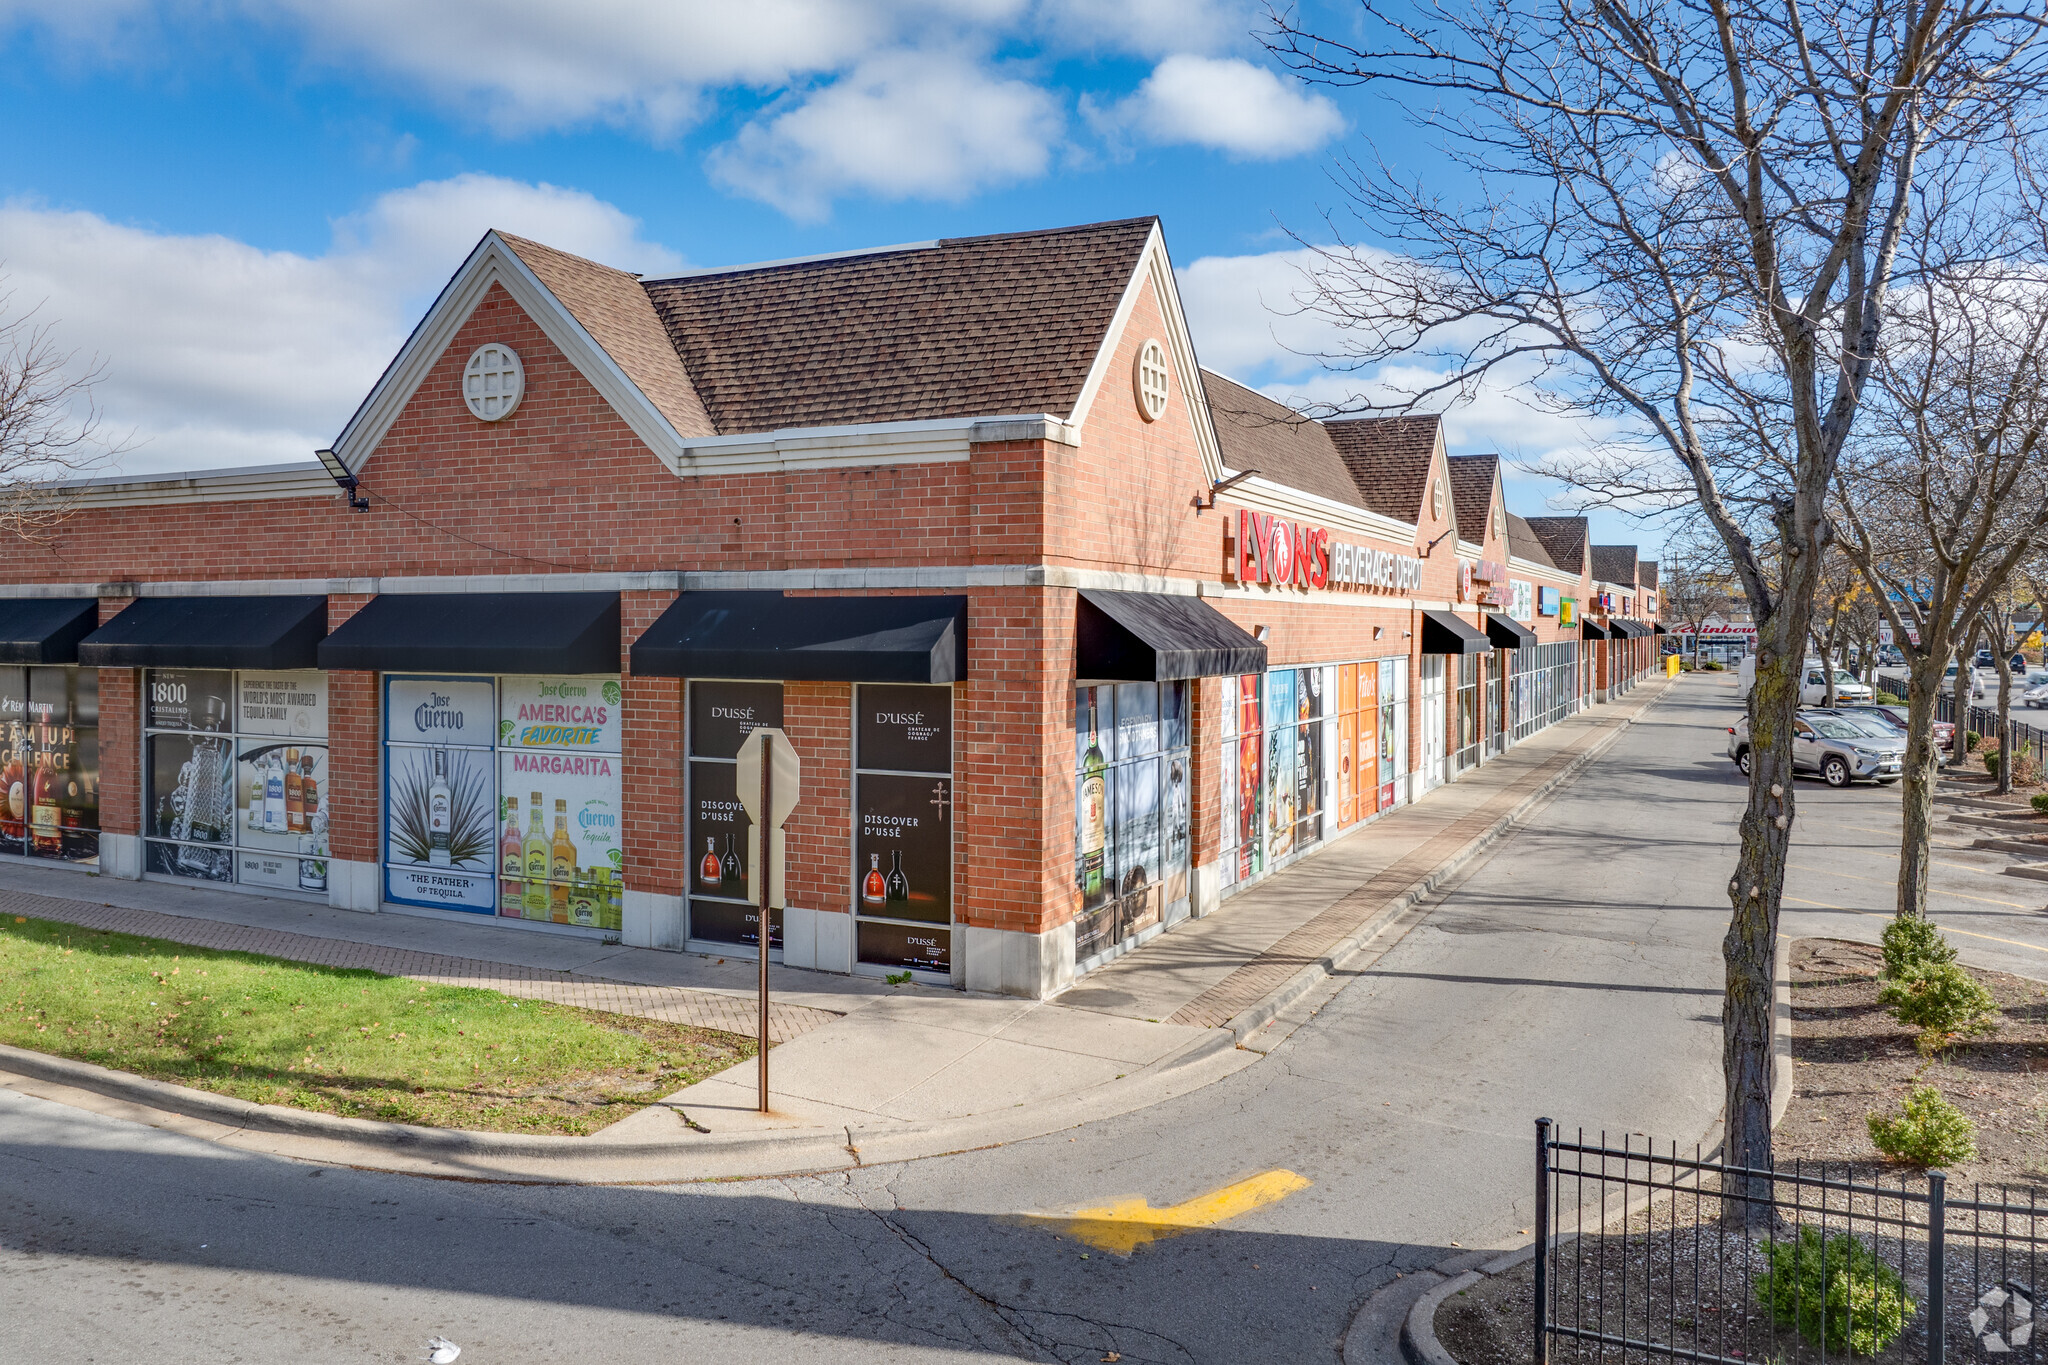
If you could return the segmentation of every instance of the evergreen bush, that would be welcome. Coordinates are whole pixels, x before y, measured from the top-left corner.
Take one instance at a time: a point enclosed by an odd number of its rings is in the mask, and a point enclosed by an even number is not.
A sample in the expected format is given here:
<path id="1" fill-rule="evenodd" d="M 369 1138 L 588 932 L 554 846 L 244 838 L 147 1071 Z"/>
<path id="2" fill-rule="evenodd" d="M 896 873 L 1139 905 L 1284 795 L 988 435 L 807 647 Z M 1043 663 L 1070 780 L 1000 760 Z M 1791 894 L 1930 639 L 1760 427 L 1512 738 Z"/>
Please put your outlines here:
<path id="1" fill-rule="evenodd" d="M 1920 1050 L 1930 1054 L 1958 1039 L 1988 1033 L 1997 1027 L 1998 1006 L 1990 993 L 1963 968 L 1952 961 L 1911 967 L 1880 985 L 1879 999 L 1901 1023 L 1920 1029 Z"/>
<path id="2" fill-rule="evenodd" d="M 1965 730 L 1966 751 L 1975 753 L 1983 739 L 1980 733 L 1973 730 Z"/>
<path id="3" fill-rule="evenodd" d="M 1960 1109 L 1944 1099 L 1934 1086 L 1915 1086 L 1895 1117 L 1872 1111 L 1865 1118 L 1872 1141 L 1885 1156 L 1925 1167 L 1942 1166 L 1975 1160 L 1974 1124 Z"/>
<path id="4" fill-rule="evenodd" d="M 1917 1308 L 1897 1271 L 1879 1260 L 1869 1247 L 1846 1232 L 1825 1239 L 1813 1226 L 1802 1226 L 1796 1239 L 1761 1246 L 1768 1268 L 1755 1279 L 1758 1296 L 1781 1327 L 1793 1327 L 1815 1347 L 1870 1356 L 1879 1354 L 1903 1333 L 1907 1321 Z"/>
<path id="5" fill-rule="evenodd" d="M 1930 919 L 1918 915 L 1900 915 L 1893 918 L 1882 934 L 1883 977 L 1895 979 L 1918 967 L 1953 963 L 1957 955 Z"/>
<path id="6" fill-rule="evenodd" d="M 1874 693 L 1874 702 L 1879 705 L 1901 705 L 1904 699 L 1895 694 L 1881 690 Z"/>
<path id="7" fill-rule="evenodd" d="M 2030 804 L 2035 811 L 2039 813 L 2048 814 L 2048 793 L 2035 794 L 2030 799 Z"/>

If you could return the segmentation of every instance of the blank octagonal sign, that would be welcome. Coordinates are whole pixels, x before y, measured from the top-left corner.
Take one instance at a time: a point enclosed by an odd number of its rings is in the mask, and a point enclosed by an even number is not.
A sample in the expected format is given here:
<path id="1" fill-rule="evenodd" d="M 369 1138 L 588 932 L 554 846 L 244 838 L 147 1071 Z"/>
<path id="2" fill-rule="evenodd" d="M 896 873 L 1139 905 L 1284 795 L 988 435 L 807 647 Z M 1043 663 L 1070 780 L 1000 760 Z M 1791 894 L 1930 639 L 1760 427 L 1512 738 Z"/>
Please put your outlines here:
<path id="1" fill-rule="evenodd" d="M 488 422 L 495 422 L 511 414 L 519 404 L 524 388 L 523 367 L 517 355 L 511 348 L 499 343 L 489 343 L 477 348 L 466 365 L 463 378 L 463 394 L 467 407 L 476 418 Z"/>
<path id="2" fill-rule="evenodd" d="M 1169 395 L 1169 373 L 1166 355 L 1159 341 L 1149 338 L 1142 343 L 1134 362 L 1133 375 L 1134 392 L 1141 416 L 1148 422 L 1157 420 L 1165 412 Z"/>

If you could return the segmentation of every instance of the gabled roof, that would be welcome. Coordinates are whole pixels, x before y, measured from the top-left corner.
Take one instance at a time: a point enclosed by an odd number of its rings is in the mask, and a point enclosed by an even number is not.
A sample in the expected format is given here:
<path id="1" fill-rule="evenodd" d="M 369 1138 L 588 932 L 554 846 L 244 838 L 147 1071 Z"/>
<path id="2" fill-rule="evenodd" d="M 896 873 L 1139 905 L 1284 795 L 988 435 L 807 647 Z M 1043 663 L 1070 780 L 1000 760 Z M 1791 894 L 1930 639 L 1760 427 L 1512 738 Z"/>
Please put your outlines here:
<path id="1" fill-rule="evenodd" d="M 1640 586 L 1652 589 L 1657 588 L 1659 570 L 1657 560 L 1639 560 L 1637 568 L 1637 580 Z"/>
<path id="2" fill-rule="evenodd" d="M 712 423 L 637 276 L 511 234 L 499 233 L 505 243 L 672 424 L 684 437 L 714 434 Z"/>
<path id="3" fill-rule="evenodd" d="M 1636 585 L 1637 546 L 1596 546 L 1590 548 L 1593 579 L 1619 585 Z"/>
<path id="4" fill-rule="evenodd" d="M 1418 522 L 1441 429 L 1440 416 L 1422 416 L 1333 420 L 1324 423 L 1368 509 L 1413 525 Z"/>
<path id="5" fill-rule="evenodd" d="M 929 245 L 641 282 L 718 434 L 999 414 L 1072 414 L 1157 220 L 1149 217 L 1069 228 L 946 240 Z"/>
<path id="6" fill-rule="evenodd" d="M 1278 402 L 1206 369 L 1202 377 L 1225 466 L 1240 471 L 1255 469 L 1265 478 L 1354 507 L 1367 506 L 1327 428 Z"/>
<path id="7" fill-rule="evenodd" d="M 1540 517 L 1527 519 L 1527 524 L 1549 553 L 1550 559 L 1561 571 L 1574 575 L 1583 574 L 1585 566 L 1585 552 L 1589 534 L 1589 520 L 1582 516 L 1570 517 Z"/>
<path id="8" fill-rule="evenodd" d="M 1510 512 L 1507 516 L 1507 531 L 1508 551 L 1511 556 L 1554 569 L 1560 568 L 1539 536 L 1527 520 Z"/>
<path id="9" fill-rule="evenodd" d="M 1498 454 L 1447 456 L 1455 523 L 1459 528 L 1460 537 L 1476 543 L 1483 541 L 1487 532 L 1499 468 Z"/>

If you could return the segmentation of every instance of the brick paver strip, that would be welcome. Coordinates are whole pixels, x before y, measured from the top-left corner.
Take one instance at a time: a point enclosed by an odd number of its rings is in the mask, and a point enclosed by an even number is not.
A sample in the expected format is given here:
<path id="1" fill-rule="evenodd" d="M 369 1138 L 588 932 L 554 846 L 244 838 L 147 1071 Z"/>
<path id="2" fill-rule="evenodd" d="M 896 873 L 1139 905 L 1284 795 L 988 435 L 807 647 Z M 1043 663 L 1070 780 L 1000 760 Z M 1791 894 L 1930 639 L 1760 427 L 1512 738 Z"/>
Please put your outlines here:
<path id="1" fill-rule="evenodd" d="M 1552 756 L 1377 873 L 1351 893 L 1295 929 L 1169 1016 L 1167 1024 L 1218 1028 L 1283 985 L 1291 976 L 1321 959 L 1384 908 L 1493 825 L 1577 757 L 1582 748 L 1626 716 L 1614 715 L 1589 728 L 1584 742 Z M 1650 699 L 1643 697 L 1627 715 L 1634 715 Z"/>
<path id="2" fill-rule="evenodd" d="M 758 1030 L 758 1006 L 753 999 L 691 988 L 635 984 L 561 971 L 336 939 L 11 890 L 0 890 L 0 911 L 218 950 L 245 952 L 315 965 L 360 969 L 439 984 L 487 989 L 513 996 L 748 1035 Z M 784 1042 L 840 1018 L 834 1011 L 770 1002 L 770 1038 Z"/>

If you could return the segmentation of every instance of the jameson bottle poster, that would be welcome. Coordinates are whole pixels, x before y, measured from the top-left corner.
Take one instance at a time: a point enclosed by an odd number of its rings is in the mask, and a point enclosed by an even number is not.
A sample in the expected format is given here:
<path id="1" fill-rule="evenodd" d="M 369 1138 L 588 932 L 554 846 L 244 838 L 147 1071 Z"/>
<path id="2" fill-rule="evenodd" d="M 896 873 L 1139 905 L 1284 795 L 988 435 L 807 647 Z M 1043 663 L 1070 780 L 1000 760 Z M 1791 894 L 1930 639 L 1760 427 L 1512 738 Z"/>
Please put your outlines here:
<path id="1" fill-rule="evenodd" d="M 783 723 L 783 689 L 780 683 L 704 682 L 691 684 L 689 698 L 690 752 L 695 757 L 730 759 L 736 757 L 741 741 L 756 728 L 780 728 Z"/>
<path id="2" fill-rule="evenodd" d="M 746 896 L 746 851 L 751 822 L 736 796 L 734 764 L 694 761 L 690 765 L 690 797 L 687 822 L 689 885 L 692 895 L 744 900 Z"/>
<path id="3" fill-rule="evenodd" d="M 946 924 L 951 921 L 952 784 L 950 778 L 861 773 L 858 778 L 858 814 L 856 840 L 855 905 L 862 916 Z"/>
<path id="4" fill-rule="evenodd" d="M 230 729 L 232 673 L 221 670 L 150 669 L 147 674 L 147 728 L 208 732 L 224 732 Z"/>
<path id="5" fill-rule="evenodd" d="M 858 765 L 862 770 L 876 771 L 948 774 L 952 772 L 951 688 L 935 686 L 864 685 L 858 690 Z"/>

